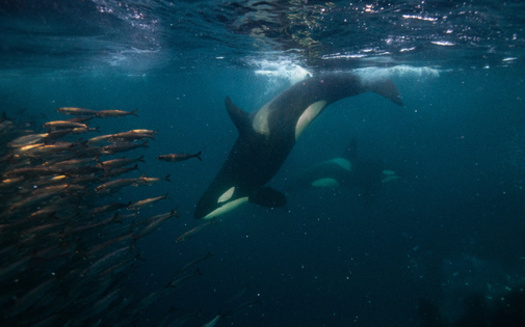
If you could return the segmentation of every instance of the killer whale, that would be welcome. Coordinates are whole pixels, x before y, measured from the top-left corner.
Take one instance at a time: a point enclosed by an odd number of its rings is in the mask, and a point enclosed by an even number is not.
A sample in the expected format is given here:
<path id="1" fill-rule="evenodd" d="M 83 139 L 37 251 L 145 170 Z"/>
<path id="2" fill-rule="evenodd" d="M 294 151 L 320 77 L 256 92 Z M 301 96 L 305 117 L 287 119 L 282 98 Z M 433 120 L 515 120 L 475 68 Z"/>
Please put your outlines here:
<path id="1" fill-rule="evenodd" d="M 200 198 L 195 208 L 194 217 L 207 219 L 215 217 L 228 211 L 247 201 L 270 207 L 282 206 L 287 202 L 284 194 L 265 186 L 280 168 L 303 131 L 321 112 L 325 107 L 341 99 L 367 92 L 374 92 L 383 96 L 398 105 L 403 105 L 399 92 L 390 79 L 366 79 L 357 75 L 345 73 L 325 73 L 304 80 L 295 84 L 277 96 L 254 113 L 250 114 L 235 106 L 228 96 L 225 100 L 226 110 L 238 130 L 239 135 L 221 169 Z"/>
<path id="2" fill-rule="evenodd" d="M 357 139 L 353 137 L 340 156 L 316 163 L 303 171 L 288 179 L 286 189 L 287 193 L 299 191 L 311 188 L 335 188 L 339 187 L 358 190 L 358 194 L 362 198 L 365 205 L 373 204 L 380 193 L 384 184 L 401 179 L 394 170 L 387 167 L 381 160 L 359 157 L 357 154 Z"/>

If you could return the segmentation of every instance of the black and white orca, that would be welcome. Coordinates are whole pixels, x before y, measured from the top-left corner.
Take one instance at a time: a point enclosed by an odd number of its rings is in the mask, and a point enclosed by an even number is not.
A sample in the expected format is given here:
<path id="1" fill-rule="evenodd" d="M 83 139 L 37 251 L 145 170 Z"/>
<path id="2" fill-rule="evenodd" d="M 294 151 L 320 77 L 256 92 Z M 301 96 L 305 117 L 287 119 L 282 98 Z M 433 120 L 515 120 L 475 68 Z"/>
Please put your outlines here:
<path id="1" fill-rule="evenodd" d="M 342 155 L 334 158 L 317 163 L 289 179 L 286 191 L 290 192 L 312 188 L 335 188 L 339 187 L 359 189 L 359 194 L 364 200 L 366 204 L 371 204 L 380 193 L 383 184 L 400 179 L 394 170 L 386 168 L 384 164 L 380 161 L 361 158 L 357 155 L 357 142 L 355 138 L 352 138 Z"/>
<path id="2" fill-rule="evenodd" d="M 354 74 L 342 73 L 328 73 L 305 79 L 297 83 L 277 96 L 253 114 L 248 113 L 235 106 L 229 97 L 225 98 L 226 110 L 239 132 L 239 136 L 222 168 L 197 203 L 194 217 L 208 219 L 224 213 L 248 201 L 269 207 L 279 207 L 286 205 L 286 196 L 280 192 L 265 186 L 277 172 L 285 160 L 303 131 L 321 112 L 327 106 L 341 99 L 367 92 L 374 92 L 383 96 L 398 105 L 403 105 L 399 92 L 390 79 L 366 79 Z"/>

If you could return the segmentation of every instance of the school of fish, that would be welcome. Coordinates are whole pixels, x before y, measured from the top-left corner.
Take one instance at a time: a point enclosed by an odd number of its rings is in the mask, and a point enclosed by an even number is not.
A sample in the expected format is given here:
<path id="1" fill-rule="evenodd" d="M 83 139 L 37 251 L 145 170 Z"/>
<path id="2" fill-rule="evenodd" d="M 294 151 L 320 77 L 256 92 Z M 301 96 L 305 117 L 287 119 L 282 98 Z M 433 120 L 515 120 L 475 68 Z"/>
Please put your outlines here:
<path id="1" fill-rule="evenodd" d="M 99 130 L 88 125 L 95 119 L 116 119 L 127 116 L 137 116 L 137 111 L 104 110 L 64 107 L 57 110 L 71 119 L 45 122 L 39 132 L 24 130 L 4 115 L 0 120 L 0 253 L 0 325 L 6 326 L 133 326 L 141 319 L 140 314 L 155 303 L 176 291 L 182 283 L 202 275 L 197 265 L 212 255 L 198 258 L 179 269 L 159 288 L 140 298 L 134 297 L 124 286 L 133 274 L 137 260 L 141 260 L 140 241 L 168 221 L 179 216 L 176 209 L 145 217 L 140 209 L 168 199 L 168 193 L 132 201 L 110 196 L 125 188 L 137 188 L 170 181 L 170 176 L 153 177 L 138 173 L 138 165 L 145 161 L 145 155 L 126 157 L 121 154 L 134 150 L 143 151 L 158 131 L 138 129 L 118 133 L 94 136 Z M 179 314 L 169 311 L 157 325 L 183 325 L 200 315 L 197 308 L 194 312 Z M 174 162 L 201 156 L 197 154 L 178 154 L 160 155 L 159 159 Z M 174 240 L 180 242 L 204 227 L 190 229 Z"/>

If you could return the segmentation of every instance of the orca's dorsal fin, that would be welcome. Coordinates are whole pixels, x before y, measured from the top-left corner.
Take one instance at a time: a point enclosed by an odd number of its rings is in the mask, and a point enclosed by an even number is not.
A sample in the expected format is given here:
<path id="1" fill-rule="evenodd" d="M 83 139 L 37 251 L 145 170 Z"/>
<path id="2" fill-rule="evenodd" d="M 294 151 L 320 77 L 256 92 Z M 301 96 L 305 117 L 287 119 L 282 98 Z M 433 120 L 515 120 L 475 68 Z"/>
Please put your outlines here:
<path id="1" fill-rule="evenodd" d="M 225 97 L 225 103 L 226 109 L 231 119 L 237 128 L 240 135 L 244 135 L 250 132 L 252 129 L 250 114 L 237 107 L 232 101 L 229 97 Z"/>

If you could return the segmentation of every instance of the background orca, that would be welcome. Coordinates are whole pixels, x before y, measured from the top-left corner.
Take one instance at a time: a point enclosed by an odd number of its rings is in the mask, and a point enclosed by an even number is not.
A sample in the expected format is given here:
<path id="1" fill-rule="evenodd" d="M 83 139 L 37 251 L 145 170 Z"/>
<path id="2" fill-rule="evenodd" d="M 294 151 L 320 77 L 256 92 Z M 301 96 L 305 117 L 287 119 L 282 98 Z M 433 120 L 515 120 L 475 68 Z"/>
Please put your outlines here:
<path id="1" fill-rule="evenodd" d="M 366 204 L 372 203 L 378 196 L 384 183 L 399 179 L 399 177 L 393 170 L 385 168 L 385 165 L 379 160 L 374 160 L 357 157 L 357 143 L 356 138 L 352 138 L 342 155 L 332 159 L 320 162 L 306 169 L 295 177 L 291 178 L 287 190 L 291 192 L 312 187 L 349 187 L 358 189 Z"/>
<path id="2" fill-rule="evenodd" d="M 379 94 L 399 105 L 403 105 L 399 92 L 390 79 L 365 79 L 357 75 L 342 73 L 329 73 L 306 79 L 290 87 L 253 114 L 248 113 L 235 106 L 228 96 L 225 100 L 227 112 L 239 131 L 239 136 L 232 148 L 228 157 L 218 174 L 198 201 L 194 215 L 195 218 L 212 218 L 230 210 L 249 200 L 264 206 L 283 206 L 286 202 L 285 195 L 268 187 L 262 188 L 277 172 L 292 149 L 297 139 L 304 130 L 318 115 L 325 107 L 341 99 L 371 91 Z"/>

